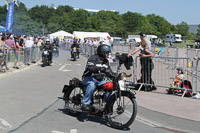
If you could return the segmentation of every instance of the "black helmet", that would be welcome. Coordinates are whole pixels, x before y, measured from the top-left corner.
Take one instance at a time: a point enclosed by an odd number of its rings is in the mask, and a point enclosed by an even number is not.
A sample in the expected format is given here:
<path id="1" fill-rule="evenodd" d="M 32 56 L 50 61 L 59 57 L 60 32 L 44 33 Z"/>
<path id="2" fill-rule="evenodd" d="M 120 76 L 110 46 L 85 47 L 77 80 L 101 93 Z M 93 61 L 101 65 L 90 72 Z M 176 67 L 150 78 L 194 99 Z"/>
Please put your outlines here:
<path id="1" fill-rule="evenodd" d="M 177 70 L 182 72 L 181 73 L 182 75 L 184 72 L 182 67 L 177 68 Z"/>
<path id="2" fill-rule="evenodd" d="M 110 53 L 111 51 L 111 47 L 105 44 L 102 44 L 98 46 L 97 51 L 97 55 L 101 57 L 106 58 L 106 53 Z"/>

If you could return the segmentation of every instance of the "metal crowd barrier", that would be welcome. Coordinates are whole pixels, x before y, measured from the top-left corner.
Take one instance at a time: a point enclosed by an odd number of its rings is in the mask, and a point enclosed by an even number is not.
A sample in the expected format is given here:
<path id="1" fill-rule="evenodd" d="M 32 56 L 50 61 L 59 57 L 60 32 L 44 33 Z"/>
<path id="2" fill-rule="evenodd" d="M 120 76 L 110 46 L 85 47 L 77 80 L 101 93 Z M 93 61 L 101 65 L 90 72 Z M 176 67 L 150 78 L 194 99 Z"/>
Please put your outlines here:
<path id="1" fill-rule="evenodd" d="M 183 88 L 178 88 L 174 87 L 173 89 L 177 89 L 183 92 L 182 97 L 186 94 L 188 93 L 191 95 L 195 92 L 200 91 L 200 88 L 197 87 L 200 86 L 199 77 L 198 73 L 200 69 L 197 69 L 198 65 L 198 61 L 195 65 L 195 62 L 191 57 L 193 57 L 193 54 L 190 58 L 180 58 L 179 55 L 179 49 L 177 48 L 171 48 L 165 47 L 160 50 L 163 50 L 163 54 L 151 58 L 153 63 L 153 65 L 147 61 L 142 63 L 146 65 L 141 66 L 141 62 L 139 57 L 136 57 L 133 62 L 133 67 L 132 67 L 128 70 L 126 69 L 124 65 L 119 66 L 119 62 L 110 62 L 111 69 L 115 72 L 125 71 L 128 74 L 133 74 L 132 78 L 127 78 L 128 85 L 129 84 L 139 84 L 140 86 L 139 90 L 140 90 L 142 86 L 152 86 L 164 88 L 171 88 L 170 84 L 172 84 L 174 78 L 177 72 L 177 67 L 182 67 L 184 71 L 184 76 L 185 76 L 184 80 L 189 81 L 192 87 L 192 91 L 186 87 L 187 83 L 183 84 Z M 120 44 L 114 44 L 114 47 L 113 54 L 116 52 L 125 53 L 129 53 L 130 51 L 134 51 L 135 47 L 130 43 L 125 46 Z M 81 44 L 81 52 L 88 57 L 95 54 L 96 50 L 97 49 L 93 46 Z M 147 73 L 151 70 L 152 68 L 152 73 Z M 152 76 L 152 81 L 154 81 L 155 82 L 151 82 L 151 78 Z M 196 70 L 196 74 L 194 74 L 195 69 Z"/>
<path id="2" fill-rule="evenodd" d="M 0 59 L 1 70 L 0 68 L 0 70 L 3 72 L 7 72 L 8 69 L 9 71 L 9 69 L 14 67 L 15 68 L 20 68 L 23 64 L 27 65 L 31 65 L 29 64 L 34 63 L 39 60 L 42 54 L 41 49 L 40 51 L 40 47 L 33 47 L 31 48 L 27 48 L 23 49 L 22 47 L 22 49 L 18 48 L 8 49 L 2 49 L 2 50 L 4 53 L 4 57 Z"/>
<path id="3" fill-rule="evenodd" d="M 193 61 L 189 58 L 184 58 L 164 57 L 154 57 L 147 59 L 142 60 L 138 57 L 136 57 L 135 67 L 135 71 L 136 81 L 134 81 L 138 84 L 140 84 L 140 86 L 139 90 L 140 90 L 142 86 L 153 86 L 165 88 L 171 88 L 170 84 L 172 84 L 173 80 L 171 79 L 174 79 L 177 72 L 176 68 L 181 67 L 183 68 L 184 72 L 184 76 L 186 77 L 183 79 L 191 83 L 193 93 L 197 91 L 197 89 L 194 85 L 194 77 L 193 72 L 189 74 L 189 70 L 193 71 L 194 70 L 194 66 L 189 64 L 191 61 L 193 65 Z M 182 90 L 183 92 L 182 98 L 185 94 L 186 93 L 191 93 L 192 96 L 191 89 L 188 89 L 186 86 L 187 83 L 182 85 L 184 86 L 179 88 L 175 87 L 172 89 L 174 89 Z M 174 69 L 174 62 L 176 62 L 176 66 Z"/>
<path id="4" fill-rule="evenodd" d="M 199 76 L 200 72 L 199 73 L 200 69 L 199 60 L 197 60 L 196 63 L 196 70 L 195 83 L 195 87 L 197 92 L 200 92 L 200 74 Z M 198 57 L 199 57 L 199 56 L 198 55 Z"/>

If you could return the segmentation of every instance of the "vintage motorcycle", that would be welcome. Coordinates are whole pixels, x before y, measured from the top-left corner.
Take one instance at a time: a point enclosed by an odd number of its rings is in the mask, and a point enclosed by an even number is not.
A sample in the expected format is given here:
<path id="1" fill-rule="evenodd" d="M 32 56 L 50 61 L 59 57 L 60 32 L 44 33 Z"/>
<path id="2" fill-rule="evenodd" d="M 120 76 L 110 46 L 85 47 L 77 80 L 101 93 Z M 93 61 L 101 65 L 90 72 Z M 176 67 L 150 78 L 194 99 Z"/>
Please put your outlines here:
<path id="1" fill-rule="evenodd" d="M 78 49 L 75 47 L 73 47 L 72 50 L 72 57 L 74 61 L 76 61 L 78 54 Z"/>
<path id="2" fill-rule="evenodd" d="M 59 55 L 59 50 L 57 46 L 52 46 L 52 51 L 53 57 L 58 57 Z"/>
<path id="3" fill-rule="evenodd" d="M 107 119 L 111 127 L 118 129 L 125 129 L 127 128 L 132 124 L 135 119 L 137 112 L 137 106 L 135 94 L 136 94 L 134 91 L 129 89 L 125 84 L 126 77 L 130 77 L 132 75 L 127 75 L 127 74 L 123 72 L 119 74 L 117 74 L 119 75 L 112 79 L 108 78 L 104 79 L 107 81 L 104 85 L 98 86 L 97 86 L 95 91 L 91 100 L 91 106 L 90 111 L 86 112 L 91 115 L 99 116 Z M 86 111 L 81 111 L 82 101 L 83 97 L 86 90 L 86 86 L 81 81 L 76 78 L 74 78 L 70 81 L 69 85 L 65 85 L 62 91 L 64 94 L 63 98 L 62 98 L 65 102 L 65 109 L 71 114 L 75 115 L 79 115 L 81 113 Z M 109 93 L 109 96 L 105 95 Z"/>
<path id="4" fill-rule="evenodd" d="M 50 62 L 49 55 L 50 57 L 48 49 L 44 49 L 44 50 L 42 54 L 42 62 L 43 64 L 42 65 L 43 67 L 51 65 L 50 64 Z"/>

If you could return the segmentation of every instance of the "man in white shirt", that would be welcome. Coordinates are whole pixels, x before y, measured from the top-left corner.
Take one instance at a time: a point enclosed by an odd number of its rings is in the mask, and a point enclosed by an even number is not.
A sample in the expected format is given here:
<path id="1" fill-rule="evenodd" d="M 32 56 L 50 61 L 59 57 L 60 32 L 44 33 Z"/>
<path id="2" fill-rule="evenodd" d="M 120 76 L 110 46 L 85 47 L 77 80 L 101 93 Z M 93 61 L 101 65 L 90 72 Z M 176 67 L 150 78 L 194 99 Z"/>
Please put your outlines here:
<path id="1" fill-rule="evenodd" d="M 140 35 L 141 42 L 142 40 L 146 40 L 149 51 L 151 51 L 151 41 L 150 40 L 146 38 L 146 34 L 143 32 L 142 32 L 138 35 Z M 141 45 L 140 48 L 142 48 Z"/>
<path id="2" fill-rule="evenodd" d="M 30 65 L 31 59 L 32 58 L 31 55 L 31 48 L 34 46 L 34 42 L 32 37 L 28 37 L 28 40 L 26 40 L 25 45 L 24 58 L 24 64 L 26 65 Z"/>

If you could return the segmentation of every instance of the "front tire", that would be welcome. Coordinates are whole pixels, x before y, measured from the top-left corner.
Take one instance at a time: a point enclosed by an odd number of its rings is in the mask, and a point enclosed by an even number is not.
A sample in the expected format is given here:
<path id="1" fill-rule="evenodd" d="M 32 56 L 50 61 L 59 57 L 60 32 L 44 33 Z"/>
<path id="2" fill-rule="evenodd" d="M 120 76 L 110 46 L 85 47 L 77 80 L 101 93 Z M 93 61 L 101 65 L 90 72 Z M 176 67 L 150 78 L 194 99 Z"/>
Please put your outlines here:
<path id="1" fill-rule="evenodd" d="M 134 96 L 129 93 L 131 92 L 126 92 L 122 91 L 121 94 L 121 98 L 119 95 L 115 94 L 115 97 L 112 98 L 110 103 L 109 104 L 109 109 L 107 117 L 108 121 L 111 126 L 112 127 L 117 129 L 121 129 L 122 130 L 127 128 L 132 124 L 135 119 L 137 112 L 137 104 L 134 98 L 132 97 Z M 127 119 L 127 120 L 124 119 L 128 118 Z"/>
<path id="2" fill-rule="evenodd" d="M 74 51 L 73 56 L 74 61 L 76 61 L 76 53 Z"/>

